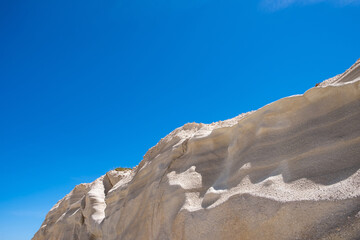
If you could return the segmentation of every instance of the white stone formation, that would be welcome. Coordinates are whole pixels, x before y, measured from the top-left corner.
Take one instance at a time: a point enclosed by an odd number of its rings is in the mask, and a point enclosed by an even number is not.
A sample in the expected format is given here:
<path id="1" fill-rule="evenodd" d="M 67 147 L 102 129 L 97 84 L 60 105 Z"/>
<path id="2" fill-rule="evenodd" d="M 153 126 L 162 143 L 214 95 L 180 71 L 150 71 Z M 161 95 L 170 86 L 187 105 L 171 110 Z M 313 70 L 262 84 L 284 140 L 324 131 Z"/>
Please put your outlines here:
<path id="1" fill-rule="evenodd" d="M 132 170 L 110 171 L 92 183 L 78 185 L 51 209 L 41 227 L 35 235 L 33 240 L 208 240 L 255 240 L 272 239 L 276 240 L 315 239 L 360 239 L 360 59 L 344 73 L 321 83 L 300 95 L 284 98 L 269 104 L 256 111 L 240 115 L 232 119 L 210 124 L 189 123 L 173 131 L 147 152 L 140 164 Z"/>

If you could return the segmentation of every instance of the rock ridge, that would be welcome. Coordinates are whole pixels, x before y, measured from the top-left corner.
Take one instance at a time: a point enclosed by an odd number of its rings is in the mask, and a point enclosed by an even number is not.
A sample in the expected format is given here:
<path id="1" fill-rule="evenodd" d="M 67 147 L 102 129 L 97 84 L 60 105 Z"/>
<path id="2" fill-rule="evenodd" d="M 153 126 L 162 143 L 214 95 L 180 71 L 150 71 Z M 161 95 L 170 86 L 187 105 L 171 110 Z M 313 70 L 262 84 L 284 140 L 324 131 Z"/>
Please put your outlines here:
<path id="1" fill-rule="evenodd" d="M 284 98 L 269 104 L 255 111 L 243 114 L 231 119 L 210 124 L 190 123 L 174 130 L 148 151 L 138 166 L 131 170 L 121 171 L 110 171 L 92 183 L 78 185 L 49 211 L 40 229 L 34 236 L 34 240 L 66 240 L 165 239 L 210 239 L 355 239 L 360 239 L 360 59 L 345 72 L 321 83 L 302 94 Z"/>

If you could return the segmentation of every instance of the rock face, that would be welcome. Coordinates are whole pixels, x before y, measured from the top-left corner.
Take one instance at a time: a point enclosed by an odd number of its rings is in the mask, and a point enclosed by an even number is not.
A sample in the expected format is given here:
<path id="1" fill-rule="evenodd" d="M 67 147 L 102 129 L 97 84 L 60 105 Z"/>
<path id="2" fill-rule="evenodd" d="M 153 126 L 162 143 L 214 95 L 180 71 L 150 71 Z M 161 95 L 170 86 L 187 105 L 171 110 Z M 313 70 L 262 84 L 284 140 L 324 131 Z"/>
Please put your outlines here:
<path id="1" fill-rule="evenodd" d="M 158 240 L 200 240 L 239 239 L 244 240 L 281 239 L 360 239 L 360 61 L 358 60 L 348 71 L 324 82 L 300 95 L 288 97 L 269 104 L 260 109 L 226 121 L 209 124 L 189 123 L 175 130 L 150 149 L 136 168 L 126 171 L 110 171 L 92 183 L 78 185 L 51 209 L 40 229 L 34 236 L 33 240 L 130 240 L 135 239 Z"/>

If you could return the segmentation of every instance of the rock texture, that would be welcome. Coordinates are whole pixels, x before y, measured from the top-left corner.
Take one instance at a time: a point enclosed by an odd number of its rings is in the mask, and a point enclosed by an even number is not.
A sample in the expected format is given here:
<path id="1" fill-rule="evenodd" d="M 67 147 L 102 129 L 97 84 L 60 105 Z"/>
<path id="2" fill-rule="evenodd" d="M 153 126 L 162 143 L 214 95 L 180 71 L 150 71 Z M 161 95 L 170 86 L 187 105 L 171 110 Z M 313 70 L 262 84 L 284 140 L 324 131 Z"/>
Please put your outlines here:
<path id="1" fill-rule="evenodd" d="M 100 240 L 131 239 L 164 240 L 170 239 L 183 240 L 204 239 L 208 240 L 231 239 L 251 240 L 274 239 L 360 239 L 360 60 L 344 73 L 326 81 L 300 95 L 291 96 L 269 104 L 260 109 L 226 121 L 209 124 L 190 123 L 173 131 L 147 152 L 140 164 L 131 171 L 110 171 L 92 183 L 79 185 L 51 209 L 40 229 L 34 236 L 33 240 Z"/>

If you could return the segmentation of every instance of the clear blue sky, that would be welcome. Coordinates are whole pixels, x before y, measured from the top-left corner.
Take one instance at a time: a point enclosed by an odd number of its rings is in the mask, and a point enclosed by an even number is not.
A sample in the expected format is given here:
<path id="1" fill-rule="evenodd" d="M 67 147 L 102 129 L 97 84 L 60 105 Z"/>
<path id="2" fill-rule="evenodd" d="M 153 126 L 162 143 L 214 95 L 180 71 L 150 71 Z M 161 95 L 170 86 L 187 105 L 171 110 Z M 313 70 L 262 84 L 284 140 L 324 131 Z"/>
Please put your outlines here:
<path id="1" fill-rule="evenodd" d="M 268 103 L 289 95 L 302 93 L 319 82 L 342 72 L 353 64 L 360 56 L 360 10 L 359 1 L 269 0 L 243 1 L 239 0 L 103 0 L 21 1 L 1 0 L 0 5 L 0 172 L 0 240 L 29 240 L 40 226 L 50 208 L 77 184 L 91 181 L 117 166 L 132 167 L 137 165 L 146 151 L 172 130 L 188 122 L 201 122 L 208 123 L 233 117 L 241 113 L 257 109 Z"/>

